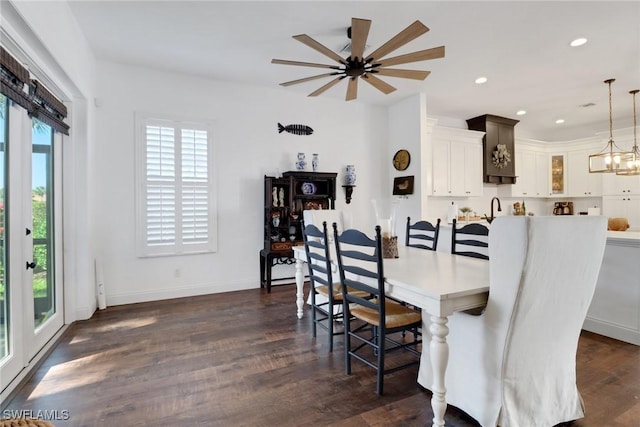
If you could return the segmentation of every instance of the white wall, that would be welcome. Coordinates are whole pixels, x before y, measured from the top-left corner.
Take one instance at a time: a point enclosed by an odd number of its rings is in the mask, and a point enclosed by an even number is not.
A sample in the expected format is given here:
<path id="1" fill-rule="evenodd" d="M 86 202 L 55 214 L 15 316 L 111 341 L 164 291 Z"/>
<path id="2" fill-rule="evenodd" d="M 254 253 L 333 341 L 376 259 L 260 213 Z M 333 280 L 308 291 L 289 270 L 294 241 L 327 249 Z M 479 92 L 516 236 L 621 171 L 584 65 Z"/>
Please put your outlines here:
<path id="1" fill-rule="evenodd" d="M 393 200 L 398 203 L 397 211 L 396 234 L 400 242 L 404 242 L 406 218 L 411 215 L 413 223 L 420 218 L 423 184 L 423 175 L 431 172 L 424 169 L 421 161 L 422 155 L 424 119 L 426 121 L 426 94 L 419 94 L 410 97 L 389 108 L 389 127 L 388 146 L 385 160 L 390 173 L 384 185 L 389 198 L 392 192 L 394 178 L 402 176 L 414 176 L 414 193 L 406 196 L 393 196 Z M 392 165 L 393 155 L 400 149 L 407 149 L 412 157 L 408 168 L 404 171 L 397 171 Z"/>
<path id="2" fill-rule="evenodd" d="M 296 154 L 304 151 L 309 159 L 312 153 L 319 153 L 320 171 L 339 172 L 336 208 L 349 210 L 354 218 L 368 218 L 370 214 L 370 199 L 376 195 L 384 176 L 382 160 L 386 160 L 386 108 L 365 106 L 357 102 L 340 102 L 321 98 L 306 98 L 279 88 L 273 89 L 243 86 L 108 62 L 99 62 L 97 77 L 97 150 L 91 173 L 95 183 L 96 254 L 103 266 L 108 305 L 259 287 L 259 251 L 263 244 L 263 177 L 294 169 Z M 213 254 L 139 259 L 135 254 L 134 229 L 134 115 L 137 111 L 213 121 L 218 189 L 218 217 L 219 231 L 218 252 Z M 348 164 L 356 164 L 357 182 L 351 204 L 346 206 L 343 189 L 344 167 Z M 314 135 L 300 136 L 277 132 L 278 121 L 285 125 L 297 123 L 312 126 Z M 276 266 L 274 276 L 290 274 Z"/>

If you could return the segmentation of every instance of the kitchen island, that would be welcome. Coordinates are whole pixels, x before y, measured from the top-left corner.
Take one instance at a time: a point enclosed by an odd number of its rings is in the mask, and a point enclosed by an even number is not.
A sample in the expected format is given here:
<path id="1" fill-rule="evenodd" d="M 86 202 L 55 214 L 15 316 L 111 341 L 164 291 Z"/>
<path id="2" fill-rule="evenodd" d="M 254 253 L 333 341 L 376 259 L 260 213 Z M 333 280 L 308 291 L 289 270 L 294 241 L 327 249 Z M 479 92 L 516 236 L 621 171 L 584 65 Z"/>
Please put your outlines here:
<path id="1" fill-rule="evenodd" d="M 640 346 L 640 231 L 608 231 L 604 257 L 593 299 L 583 326 L 585 330 Z M 451 225 L 443 222 L 441 224 L 437 251 L 451 252 Z M 478 223 L 489 226 L 485 220 Z M 460 221 L 459 227 L 467 223 Z"/>
<path id="2" fill-rule="evenodd" d="M 602 266 L 592 302 L 582 329 L 640 346 L 640 232 L 629 231 L 623 232 L 609 231 Z"/>

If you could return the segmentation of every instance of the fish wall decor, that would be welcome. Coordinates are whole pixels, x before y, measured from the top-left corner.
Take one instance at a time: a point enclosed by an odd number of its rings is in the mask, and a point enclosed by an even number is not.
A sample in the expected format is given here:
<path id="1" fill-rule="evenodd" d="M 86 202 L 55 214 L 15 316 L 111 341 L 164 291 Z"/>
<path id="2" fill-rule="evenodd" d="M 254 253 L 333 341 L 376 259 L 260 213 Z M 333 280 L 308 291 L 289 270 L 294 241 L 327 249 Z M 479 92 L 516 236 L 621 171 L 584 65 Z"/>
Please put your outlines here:
<path id="1" fill-rule="evenodd" d="M 278 122 L 278 133 L 282 133 L 284 131 L 291 134 L 300 135 L 310 135 L 313 133 L 313 129 L 306 125 L 296 124 L 292 124 L 285 126 Z"/>

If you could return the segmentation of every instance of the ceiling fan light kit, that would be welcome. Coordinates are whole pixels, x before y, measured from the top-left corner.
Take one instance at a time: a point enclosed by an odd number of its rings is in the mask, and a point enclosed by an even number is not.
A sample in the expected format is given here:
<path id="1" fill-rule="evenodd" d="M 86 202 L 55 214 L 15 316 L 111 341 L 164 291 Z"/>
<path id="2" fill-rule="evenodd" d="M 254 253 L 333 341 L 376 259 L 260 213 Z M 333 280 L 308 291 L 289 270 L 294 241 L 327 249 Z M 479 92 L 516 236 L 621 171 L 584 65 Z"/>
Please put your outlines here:
<path id="1" fill-rule="evenodd" d="M 631 164 L 636 160 L 633 152 L 627 152 L 621 151 L 619 147 L 614 142 L 612 134 L 613 125 L 612 118 L 611 95 L 611 85 L 616 79 L 610 79 L 603 81 L 609 86 L 609 129 L 610 133 L 608 142 L 604 149 L 600 152 L 589 156 L 589 173 L 618 173 L 627 170 Z"/>
<path id="2" fill-rule="evenodd" d="M 344 79 L 348 79 L 346 101 L 357 99 L 357 83 L 360 78 L 385 94 L 393 92 L 396 88 L 380 79 L 375 75 L 420 80 L 426 79 L 430 73 L 429 71 L 398 69 L 385 67 L 441 58 L 446 54 L 444 46 L 424 50 L 389 58 L 384 57 L 430 30 L 418 20 L 413 23 L 364 58 L 364 52 L 371 24 L 370 20 L 357 18 L 353 18 L 350 29 L 351 47 L 350 57 L 345 58 L 305 34 L 292 36 L 293 38 L 319 52 L 338 64 L 324 64 L 276 59 L 272 59 L 272 64 L 290 65 L 330 69 L 335 71 L 281 83 L 281 86 L 288 86 L 328 77 L 334 78 L 307 96 L 317 96 L 323 93 Z"/>

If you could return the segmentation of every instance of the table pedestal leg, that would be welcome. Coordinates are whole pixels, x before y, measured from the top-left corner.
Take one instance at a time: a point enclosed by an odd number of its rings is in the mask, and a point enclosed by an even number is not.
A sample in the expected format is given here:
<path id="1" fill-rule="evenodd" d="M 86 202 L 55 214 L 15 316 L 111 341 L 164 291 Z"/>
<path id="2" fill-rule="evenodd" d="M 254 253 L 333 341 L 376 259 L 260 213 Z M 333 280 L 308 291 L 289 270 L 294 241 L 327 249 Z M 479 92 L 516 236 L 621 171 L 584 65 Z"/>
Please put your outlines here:
<path id="1" fill-rule="evenodd" d="M 431 316 L 431 324 L 429 328 L 432 335 L 430 346 L 431 363 L 434 377 L 432 389 L 432 398 L 431 403 L 434 415 L 433 422 L 433 427 L 441 427 L 445 425 L 444 416 L 447 407 L 446 398 L 445 375 L 446 368 L 448 363 L 449 349 L 446 338 L 449 332 L 447 325 L 448 319 L 445 317 Z"/>
<path id="2" fill-rule="evenodd" d="M 303 267 L 304 263 L 301 259 L 296 259 L 295 268 L 296 295 L 297 315 L 299 319 L 303 319 L 304 293 L 304 276 Z"/>

